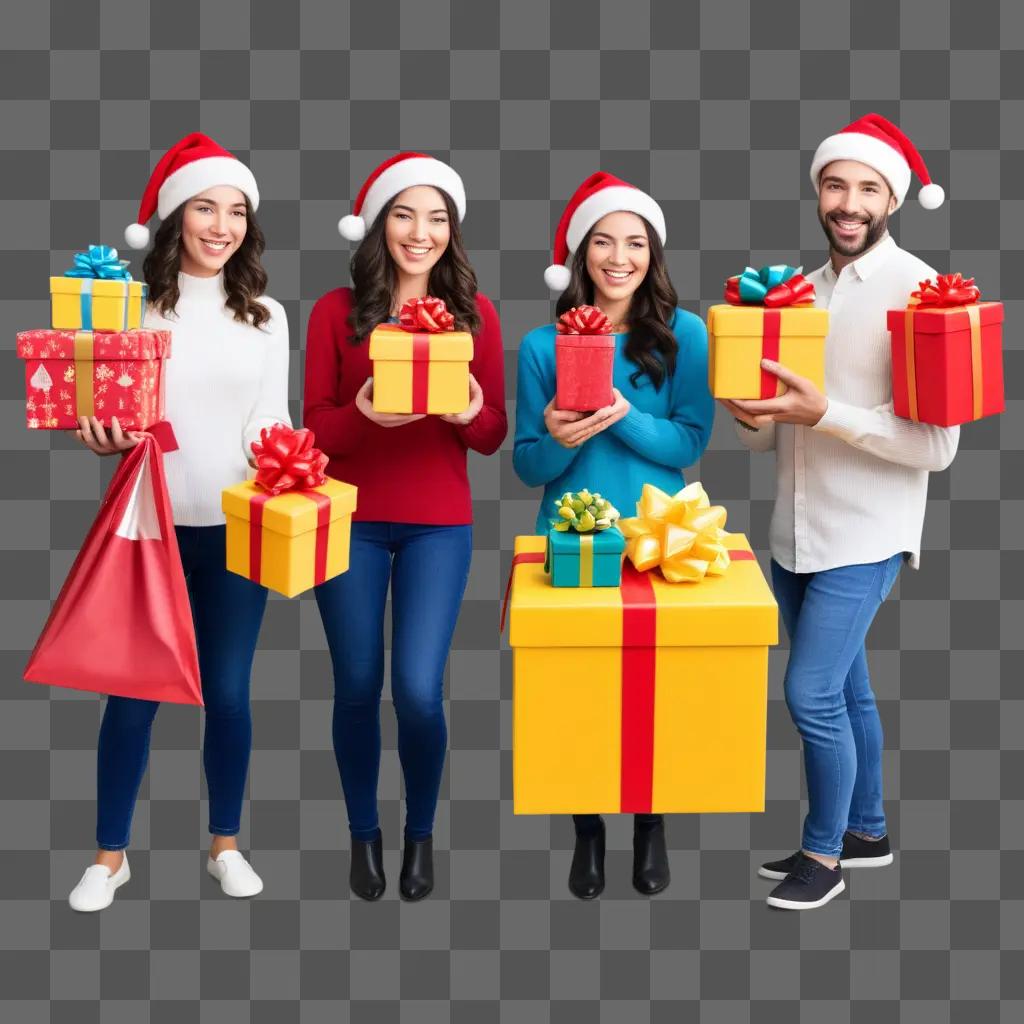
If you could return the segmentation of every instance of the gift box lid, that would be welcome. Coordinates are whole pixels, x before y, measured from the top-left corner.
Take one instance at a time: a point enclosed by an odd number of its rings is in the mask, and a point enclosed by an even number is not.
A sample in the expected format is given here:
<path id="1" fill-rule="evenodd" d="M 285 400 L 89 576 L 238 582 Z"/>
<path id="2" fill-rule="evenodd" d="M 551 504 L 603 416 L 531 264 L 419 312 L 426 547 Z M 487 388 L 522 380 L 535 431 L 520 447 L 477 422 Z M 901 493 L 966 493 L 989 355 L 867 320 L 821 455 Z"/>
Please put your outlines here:
<path id="1" fill-rule="evenodd" d="M 970 330 L 970 321 L 966 306 L 939 307 L 935 306 L 910 306 L 887 311 L 887 324 L 890 331 L 903 328 L 908 308 L 914 311 L 913 321 L 915 333 L 942 333 L 958 330 Z M 981 327 L 1002 323 L 1004 319 L 1004 308 L 1002 302 L 982 301 L 974 304 L 979 311 Z"/>
<path id="2" fill-rule="evenodd" d="M 612 526 L 603 530 L 582 534 L 572 530 L 560 531 L 553 528 L 548 533 L 551 551 L 559 558 L 580 558 L 580 540 L 583 535 L 593 538 L 593 551 L 595 556 L 620 555 L 625 547 L 625 538 L 617 527 Z"/>
<path id="3" fill-rule="evenodd" d="M 709 333 L 737 336 L 762 335 L 764 331 L 764 315 L 767 307 L 750 305 L 735 305 L 723 303 L 710 306 L 708 311 L 707 322 Z M 829 314 L 827 309 L 810 306 L 789 306 L 776 309 L 781 315 L 780 330 L 788 336 L 826 336 L 829 328 Z"/>
<path id="4" fill-rule="evenodd" d="M 50 276 L 50 292 L 58 294 L 80 294 L 84 281 L 91 281 L 91 289 L 94 296 L 123 296 L 128 295 L 137 296 L 141 295 L 146 287 L 145 282 L 132 280 L 86 278 L 62 276 Z"/>
<path id="5" fill-rule="evenodd" d="M 756 559 L 734 560 L 722 577 L 707 577 L 698 583 L 668 584 L 655 569 L 648 574 L 654 591 L 657 614 L 657 646 L 762 646 L 778 643 L 777 606 Z M 620 588 L 555 588 L 540 563 L 527 562 L 515 566 L 511 598 L 510 643 L 512 647 L 621 647 L 623 603 Z M 515 553 L 543 553 L 548 540 L 545 536 L 520 536 L 515 539 Z M 729 534 L 725 541 L 730 550 L 751 551 L 745 535 Z"/>
<path id="6" fill-rule="evenodd" d="M 429 334 L 408 331 L 397 324 L 381 324 L 371 332 L 369 354 L 371 360 L 409 361 L 415 358 L 413 341 L 414 337 L 429 337 L 429 360 L 434 361 L 457 361 L 468 362 L 473 357 L 473 337 L 468 332 L 456 331 L 445 331 Z"/>
<path id="7" fill-rule="evenodd" d="M 268 499 L 263 506 L 262 523 L 265 528 L 289 536 L 294 536 L 316 529 L 318 522 L 318 507 L 307 495 L 311 492 L 289 491 Z M 355 485 L 328 478 L 325 484 L 310 490 L 329 496 L 331 500 L 330 521 L 334 521 L 344 515 L 349 515 L 356 509 L 357 489 Z M 252 496 L 265 493 L 252 480 L 223 489 L 222 494 L 222 510 L 225 514 L 248 521 L 250 517 Z"/>
<path id="8" fill-rule="evenodd" d="M 556 338 L 556 348 L 615 349 L 615 336 L 610 334 L 595 334 L 591 335 L 583 334 L 578 335 L 572 334 L 558 334 Z"/>
<path id="9" fill-rule="evenodd" d="M 87 331 L 48 328 L 18 332 L 15 352 L 22 359 L 68 359 L 85 361 L 140 359 L 162 359 L 170 357 L 172 332 L 167 330 L 136 329 L 121 331 Z"/>

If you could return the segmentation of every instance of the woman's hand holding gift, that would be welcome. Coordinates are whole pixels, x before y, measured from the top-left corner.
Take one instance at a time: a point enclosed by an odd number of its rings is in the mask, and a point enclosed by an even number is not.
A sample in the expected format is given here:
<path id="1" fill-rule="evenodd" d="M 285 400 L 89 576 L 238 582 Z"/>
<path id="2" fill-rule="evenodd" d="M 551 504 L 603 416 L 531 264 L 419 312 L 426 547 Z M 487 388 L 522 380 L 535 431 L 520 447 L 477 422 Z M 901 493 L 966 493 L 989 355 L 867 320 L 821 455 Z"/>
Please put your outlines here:
<path id="1" fill-rule="evenodd" d="M 83 416 L 79 417 L 80 428 L 75 432 L 78 439 L 93 452 L 102 456 L 120 454 L 131 449 L 143 439 L 142 433 L 134 431 L 123 432 L 116 417 L 111 417 L 110 437 L 96 416 L 89 417 Z"/>
<path id="2" fill-rule="evenodd" d="M 469 373 L 470 404 L 462 413 L 440 415 L 441 419 L 452 424 L 465 426 L 472 422 L 480 412 L 484 404 L 484 397 L 482 389 L 474 376 Z"/>
<path id="3" fill-rule="evenodd" d="M 557 410 L 552 399 L 544 409 L 544 421 L 549 433 L 562 446 L 568 448 L 577 447 L 596 434 L 606 429 L 624 417 L 630 411 L 630 404 L 618 389 L 613 389 L 613 404 L 586 415 L 578 412 Z"/>
<path id="4" fill-rule="evenodd" d="M 379 425 L 388 428 L 401 426 L 423 418 L 425 414 L 420 413 L 412 414 L 381 413 L 373 410 L 373 378 L 369 377 L 356 394 L 355 401 L 356 407 L 366 418 Z"/>

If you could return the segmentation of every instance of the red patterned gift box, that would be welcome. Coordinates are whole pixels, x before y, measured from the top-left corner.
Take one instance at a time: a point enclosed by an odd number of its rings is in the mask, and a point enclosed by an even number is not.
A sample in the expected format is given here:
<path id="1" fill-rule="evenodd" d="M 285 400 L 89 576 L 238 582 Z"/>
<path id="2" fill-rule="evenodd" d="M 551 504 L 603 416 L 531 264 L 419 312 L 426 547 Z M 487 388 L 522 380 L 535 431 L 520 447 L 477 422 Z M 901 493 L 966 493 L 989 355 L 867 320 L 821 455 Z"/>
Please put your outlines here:
<path id="1" fill-rule="evenodd" d="M 29 429 L 76 429 L 80 415 L 96 416 L 106 428 L 114 415 L 124 430 L 141 430 L 162 419 L 164 412 L 163 360 L 170 357 L 171 332 L 146 329 L 110 332 L 40 329 L 18 332 L 16 352 L 25 362 L 26 398 L 26 422 Z"/>
<path id="2" fill-rule="evenodd" d="M 894 414 L 918 422 L 948 427 L 1005 411 L 1002 354 L 1003 305 L 999 302 L 982 302 L 972 279 L 963 279 L 960 274 L 939 275 L 935 282 L 923 281 L 905 309 L 888 311 L 887 323 L 891 334 Z"/>
<path id="3" fill-rule="evenodd" d="M 569 411 L 590 412 L 613 404 L 613 375 L 615 344 L 611 323 L 603 312 L 593 306 L 581 306 L 565 311 L 556 323 L 556 408 Z"/>

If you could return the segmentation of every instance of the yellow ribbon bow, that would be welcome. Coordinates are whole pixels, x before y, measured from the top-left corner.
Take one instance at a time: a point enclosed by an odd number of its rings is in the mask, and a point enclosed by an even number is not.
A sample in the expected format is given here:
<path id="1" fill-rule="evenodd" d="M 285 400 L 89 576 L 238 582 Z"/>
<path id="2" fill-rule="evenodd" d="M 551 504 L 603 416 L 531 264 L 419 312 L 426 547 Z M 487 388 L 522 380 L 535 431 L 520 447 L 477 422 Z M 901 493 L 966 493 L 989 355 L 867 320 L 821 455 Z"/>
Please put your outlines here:
<path id="1" fill-rule="evenodd" d="M 695 482 L 670 495 L 650 483 L 644 485 L 635 517 L 620 519 L 618 526 L 627 539 L 626 554 L 636 569 L 642 572 L 658 567 L 667 582 L 698 582 L 708 575 L 723 575 L 731 562 L 724 542 L 727 511 L 723 506 L 711 506 L 708 496 L 699 482 Z"/>

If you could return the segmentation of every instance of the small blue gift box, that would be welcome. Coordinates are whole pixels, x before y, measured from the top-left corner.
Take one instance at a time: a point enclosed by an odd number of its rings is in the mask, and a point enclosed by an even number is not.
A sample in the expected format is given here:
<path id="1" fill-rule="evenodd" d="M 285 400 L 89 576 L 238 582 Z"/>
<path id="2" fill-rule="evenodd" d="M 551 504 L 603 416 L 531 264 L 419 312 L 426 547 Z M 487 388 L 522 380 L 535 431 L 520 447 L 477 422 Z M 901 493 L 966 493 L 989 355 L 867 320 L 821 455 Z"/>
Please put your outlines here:
<path id="1" fill-rule="evenodd" d="M 580 533 L 573 531 L 560 531 L 553 529 L 549 531 L 545 559 L 545 570 L 551 574 L 553 587 L 619 587 L 621 582 L 621 566 L 626 540 L 617 527 L 611 527 L 598 532 Z"/>

